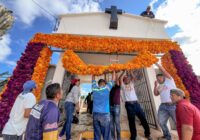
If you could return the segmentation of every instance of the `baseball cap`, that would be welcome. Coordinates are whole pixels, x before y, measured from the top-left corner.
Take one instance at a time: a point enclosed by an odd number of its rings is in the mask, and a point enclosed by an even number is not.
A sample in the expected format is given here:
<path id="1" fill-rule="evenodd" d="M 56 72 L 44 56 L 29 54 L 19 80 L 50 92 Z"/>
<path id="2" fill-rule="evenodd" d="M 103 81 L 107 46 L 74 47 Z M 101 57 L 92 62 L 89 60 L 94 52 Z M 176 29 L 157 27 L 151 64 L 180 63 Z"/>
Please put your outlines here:
<path id="1" fill-rule="evenodd" d="M 74 78 L 71 82 L 71 84 L 77 84 L 75 83 L 81 80 L 77 78 L 75 80 Z"/>
<path id="2" fill-rule="evenodd" d="M 180 96 L 185 97 L 185 93 L 180 89 L 176 88 L 177 89 L 172 89 L 170 90 L 170 94 L 177 94 L 175 95 Z"/>
<path id="3" fill-rule="evenodd" d="M 35 81 L 31 80 L 27 81 L 26 81 L 23 86 L 23 90 L 24 92 L 28 92 L 35 88 L 36 88 L 36 84 Z"/>

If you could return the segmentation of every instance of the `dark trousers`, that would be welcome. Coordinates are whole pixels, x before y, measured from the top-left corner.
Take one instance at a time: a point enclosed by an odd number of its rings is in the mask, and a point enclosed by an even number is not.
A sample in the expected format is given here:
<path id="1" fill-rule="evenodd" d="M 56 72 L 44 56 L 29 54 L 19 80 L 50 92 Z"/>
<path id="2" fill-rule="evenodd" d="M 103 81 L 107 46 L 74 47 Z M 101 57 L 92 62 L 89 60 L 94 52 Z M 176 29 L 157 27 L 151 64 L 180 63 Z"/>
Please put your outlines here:
<path id="1" fill-rule="evenodd" d="M 22 134 L 21 136 L 13 135 L 4 135 L 3 133 L 3 140 L 22 140 L 22 136 L 23 138 Z"/>
<path id="2" fill-rule="evenodd" d="M 145 131 L 144 133 L 146 138 L 147 137 L 150 136 L 150 129 L 146 119 L 145 114 L 142 109 L 139 103 L 137 102 L 126 102 L 125 105 L 125 107 L 127 111 L 128 118 L 130 131 L 131 133 L 131 140 L 136 140 L 137 134 L 136 126 L 135 121 L 135 117 L 136 115 L 139 119 Z"/>

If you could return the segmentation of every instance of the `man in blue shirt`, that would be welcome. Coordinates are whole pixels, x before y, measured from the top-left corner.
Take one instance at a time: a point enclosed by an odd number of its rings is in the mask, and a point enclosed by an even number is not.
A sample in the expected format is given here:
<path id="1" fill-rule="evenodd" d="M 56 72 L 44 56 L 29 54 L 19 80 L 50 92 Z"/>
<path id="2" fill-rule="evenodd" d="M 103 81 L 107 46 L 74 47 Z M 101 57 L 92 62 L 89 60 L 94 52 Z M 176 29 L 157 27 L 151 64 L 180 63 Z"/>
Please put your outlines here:
<path id="1" fill-rule="evenodd" d="M 95 76 L 93 74 L 92 79 L 92 83 L 93 101 L 93 118 L 94 136 L 94 140 L 101 140 L 101 135 L 102 135 L 104 140 L 109 140 L 111 139 L 110 130 L 110 114 L 109 95 L 110 91 L 112 88 L 114 83 L 115 77 L 115 72 L 113 72 L 112 76 L 112 80 L 110 81 L 106 84 L 106 82 L 104 79 L 100 79 L 98 82 L 98 86 L 95 80 Z"/>

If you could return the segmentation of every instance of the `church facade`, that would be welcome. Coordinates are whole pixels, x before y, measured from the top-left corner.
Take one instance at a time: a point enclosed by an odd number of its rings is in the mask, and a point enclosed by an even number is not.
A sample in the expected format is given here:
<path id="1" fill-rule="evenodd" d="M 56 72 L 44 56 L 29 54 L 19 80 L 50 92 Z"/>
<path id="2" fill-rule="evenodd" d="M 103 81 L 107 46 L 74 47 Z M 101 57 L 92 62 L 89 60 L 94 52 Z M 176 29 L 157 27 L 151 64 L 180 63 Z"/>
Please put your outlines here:
<path id="1" fill-rule="evenodd" d="M 129 38 L 139 40 L 154 40 L 169 39 L 166 32 L 164 27 L 167 22 L 162 20 L 145 18 L 140 16 L 131 15 L 126 13 L 124 13 L 117 15 L 117 28 L 115 29 L 110 28 L 112 20 L 110 14 L 102 12 L 97 12 L 95 13 L 86 13 L 70 14 L 60 15 L 60 23 L 58 27 L 57 33 L 69 34 L 85 36 L 109 37 L 118 38 Z M 157 112 L 160 102 L 159 97 L 155 97 L 153 94 L 154 81 L 156 80 L 156 74 L 153 66 L 151 67 L 137 70 L 137 74 L 139 77 L 135 84 L 135 87 L 140 103 L 145 111 L 148 119 L 148 122 L 151 126 L 156 127 L 158 126 L 157 119 Z M 76 52 L 83 61 L 88 64 L 103 65 L 108 65 L 112 63 L 124 63 L 132 58 L 132 57 L 137 56 L 137 52 L 131 53 L 108 54 L 101 52 Z M 68 86 L 65 84 L 69 85 L 70 77 L 69 75 L 63 67 L 62 59 L 63 53 L 61 50 L 60 58 L 55 68 L 53 68 L 54 74 L 52 78 L 52 82 L 57 82 L 64 86 L 64 91 Z M 91 83 L 91 76 L 86 76 L 78 75 L 82 83 Z M 126 112 L 122 103 L 122 119 L 126 117 Z M 158 57 L 162 55 L 154 54 Z"/>

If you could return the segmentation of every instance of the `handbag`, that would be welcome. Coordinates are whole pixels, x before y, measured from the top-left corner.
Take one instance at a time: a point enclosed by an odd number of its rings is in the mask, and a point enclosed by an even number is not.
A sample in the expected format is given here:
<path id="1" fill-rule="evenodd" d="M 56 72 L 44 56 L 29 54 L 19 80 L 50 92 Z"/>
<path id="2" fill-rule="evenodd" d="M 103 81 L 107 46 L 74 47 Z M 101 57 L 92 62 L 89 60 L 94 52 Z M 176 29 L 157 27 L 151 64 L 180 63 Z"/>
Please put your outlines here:
<path id="1" fill-rule="evenodd" d="M 79 120 L 77 116 L 75 115 L 77 114 L 73 115 L 73 118 L 72 123 L 77 124 L 79 123 Z"/>

